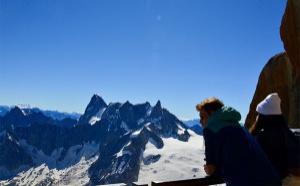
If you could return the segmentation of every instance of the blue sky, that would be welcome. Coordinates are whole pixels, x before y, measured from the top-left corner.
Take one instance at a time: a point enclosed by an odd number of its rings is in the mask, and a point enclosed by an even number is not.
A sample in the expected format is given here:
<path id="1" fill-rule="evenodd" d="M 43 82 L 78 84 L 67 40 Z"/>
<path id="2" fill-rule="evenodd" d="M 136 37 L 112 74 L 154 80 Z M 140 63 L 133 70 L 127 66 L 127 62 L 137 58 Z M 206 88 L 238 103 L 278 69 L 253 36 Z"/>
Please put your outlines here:
<path id="1" fill-rule="evenodd" d="M 242 113 L 242 123 L 248 112 L 260 72 L 269 59 L 276 54 L 284 51 L 279 32 L 281 21 L 287 0 L 122 0 L 0 0 L 0 105 L 14 105 L 22 103 L 46 109 L 62 111 L 83 113 L 93 94 L 97 93 L 108 103 L 129 101 L 134 104 L 149 102 L 153 106 L 160 99 L 162 106 L 180 118 L 199 118 L 194 106 L 206 98 L 214 96 L 219 98 L 227 105 L 233 106 Z"/>

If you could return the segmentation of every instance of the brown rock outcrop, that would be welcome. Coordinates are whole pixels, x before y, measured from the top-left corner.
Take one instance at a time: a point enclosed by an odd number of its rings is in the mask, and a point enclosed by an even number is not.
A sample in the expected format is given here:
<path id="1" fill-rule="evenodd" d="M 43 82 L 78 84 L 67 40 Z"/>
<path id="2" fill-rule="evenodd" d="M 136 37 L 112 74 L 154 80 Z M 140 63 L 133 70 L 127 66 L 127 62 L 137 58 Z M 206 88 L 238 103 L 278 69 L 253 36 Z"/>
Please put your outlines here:
<path id="1" fill-rule="evenodd" d="M 288 0 L 285 12 L 281 22 L 280 33 L 281 38 L 284 44 L 284 47 L 287 53 L 291 63 L 293 67 L 292 72 L 293 79 L 292 80 L 293 86 L 292 84 L 291 96 L 293 100 L 290 104 L 291 112 L 289 120 L 290 127 L 295 127 L 300 128 L 300 0 Z"/>
<path id="2" fill-rule="evenodd" d="M 288 0 L 284 15 L 283 16 L 280 29 L 280 33 L 281 39 L 284 43 L 284 47 L 289 57 L 291 62 L 295 67 L 299 67 L 300 63 L 300 1 L 298 0 Z M 298 72 L 299 75 L 299 68 L 295 68 L 293 72 L 294 77 Z"/>
<path id="3" fill-rule="evenodd" d="M 266 97 L 270 93 L 277 92 L 282 100 L 281 105 L 283 114 L 290 127 L 296 128 L 300 128 L 300 0 L 288 0 L 284 15 L 283 16 L 280 29 L 280 33 L 286 53 L 281 53 L 276 55 L 270 59 L 261 72 L 253 99 L 250 106 L 250 110 L 245 121 L 245 125 L 248 129 L 254 122 L 256 117 L 256 105 Z"/>
<path id="4" fill-rule="evenodd" d="M 292 66 L 286 53 L 281 53 L 272 57 L 265 66 L 260 74 L 258 82 L 254 96 L 250 106 L 250 111 L 247 116 L 245 123 L 245 126 L 248 128 L 255 122 L 256 118 L 256 108 L 257 104 L 263 100 L 269 93 L 277 92 L 282 101 L 281 106 L 284 117 L 288 120 L 290 112 L 290 102 L 292 101 L 290 98 L 290 94 L 292 90 Z"/>

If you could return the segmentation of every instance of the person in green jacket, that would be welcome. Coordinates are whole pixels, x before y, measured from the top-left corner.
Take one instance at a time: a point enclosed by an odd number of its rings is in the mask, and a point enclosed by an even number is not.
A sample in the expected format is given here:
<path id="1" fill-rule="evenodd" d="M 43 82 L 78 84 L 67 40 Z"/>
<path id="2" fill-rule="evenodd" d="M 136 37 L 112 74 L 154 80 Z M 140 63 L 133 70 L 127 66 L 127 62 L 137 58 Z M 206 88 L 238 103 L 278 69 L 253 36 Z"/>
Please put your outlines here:
<path id="1" fill-rule="evenodd" d="M 221 177 L 227 185 L 281 185 L 281 180 L 274 168 L 272 166 L 264 152 L 251 134 L 244 127 L 240 125 L 239 121 L 241 117 L 240 113 L 232 107 L 226 106 L 218 99 L 213 97 L 205 100 L 196 106 L 197 111 L 199 111 L 200 123 L 203 128 L 203 135 L 205 143 L 205 150 L 206 164 L 204 167 L 205 172 L 210 176 Z"/>

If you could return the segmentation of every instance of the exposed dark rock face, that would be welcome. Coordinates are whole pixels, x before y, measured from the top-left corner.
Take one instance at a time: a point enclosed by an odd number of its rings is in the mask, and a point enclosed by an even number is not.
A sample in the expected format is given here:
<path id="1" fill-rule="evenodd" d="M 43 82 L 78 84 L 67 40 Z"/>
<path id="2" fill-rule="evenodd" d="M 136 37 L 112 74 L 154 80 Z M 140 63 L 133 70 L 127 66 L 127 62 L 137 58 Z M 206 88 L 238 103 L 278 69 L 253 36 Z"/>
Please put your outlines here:
<path id="1" fill-rule="evenodd" d="M 31 112 L 30 110 L 27 112 L 26 112 L 18 107 L 16 107 L 12 109 L 5 115 L 3 117 L 1 120 L 0 127 L 2 126 L 3 127 L 11 126 L 16 127 L 26 127 L 34 123 L 51 123 L 53 120 L 49 117 L 45 116 L 43 113 L 39 112 Z"/>
<path id="2" fill-rule="evenodd" d="M 293 118 L 291 107 L 291 103 L 294 99 L 291 99 L 291 91 L 293 87 L 292 80 L 292 75 L 291 70 L 292 66 L 286 53 L 280 53 L 280 54 L 273 56 L 268 62 L 263 69 L 260 75 L 254 96 L 250 106 L 250 111 L 247 117 L 245 122 L 245 126 L 249 128 L 256 120 L 256 108 L 257 104 L 263 100 L 269 93 L 277 92 L 281 100 L 281 106 L 283 114 L 287 121 L 290 123 L 289 118 Z"/>
<path id="3" fill-rule="evenodd" d="M 280 53 L 271 58 L 262 71 L 260 75 L 253 99 L 251 103 L 249 112 L 244 125 L 248 128 L 254 123 L 256 115 L 255 111 L 256 105 L 266 97 L 269 93 L 276 92 L 278 93 L 282 101 L 281 105 L 283 114 L 289 126 L 295 128 L 300 128 L 300 58 L 300 0 L 288 0 L 281 24 L 280 31 L 280 35 L 283 42 L 286 53 Z"/>
<path id="4" fill-rule="evenodd" d="M 160 158 L 162 156 L 159 154 L 157 155 L 150 155 L 146 157 L 143 159 L 143 163 L 146 165 L 150 165 L 149 164 L 157 162 Z"/>
<path id="5" fill-rule="evenodd" d="M 77 120 L 76 120 L 69 118 L 65 118 L 61 120 L 56 120 L 54 121 L 55 125 L 63 127 L 71 128 L 77 124 Z"/>
<path id="6" fill-rule="evenodd" d="M 203 132 L 203 128 L 199 125 L 197 124 L 189 128 L 192 130 L 197 134 L 202 135 L 203 134 L 202 130 Z"/>
<path id="7" fill-rule="evenodd" d="M 8 171 L 12 171 L 18 168 L 23 165 L 32 166 L 33 166 L 33 162 L 31 157 L 27 154 L 26 150 L 22 149 L 16 141 L 4 130 L 5 131 L 0 132 L 2 134 L 0 138 L 0 165 Z"/>
<path id="8" fill-rule="evenodd" d="M 281 39 L 284 43 L 284 47 L 290 60 L 292 68 L 292 89 L 290 93 L 291 96 L 289 115 L 288 121 L 290 126 L 300 128 L 300 70 L 300 0 L 288 0 L 287 3 L 284 15 L 283 16 L 280 29 L 280 33 Z"/>
<path id="9" fill-rule="evenodd" d="M 283 41 L 284 47 L 289 57 L 293 67 L 299 67 L 300 61 L 300 1 L 298 0 L 288 0 L 287 3 L 284 15 L 283 16 L 280 28 L 280 32 L 281 40 Z M 294 76 L 298 74 L 299 74 L 299 68 L 294 68 L 293 70 L 293 74 Z"/>
<path id="10" fill-rule="evenodd" d="M 40 110 L 36 108 L 32 109 L 20 109 L 19 107 L 15 107 L 9 111 L 2 117 L 0 117 L 0 128 L 15 127 L 13 128 L 20 127 L 28 127 L 33 124 L 47 124 L 56 125 L 60 127 L 73 127 L 77 122 L 77 120 L 69 118 L 67 118 L 60 120 L 54 119 L 50 117 L 44 115 Z"/>
<path id="11" fill-rule="evenodd" d="M 106 147 L 104 152 L 103 150 L 99 157 L 108 157 L 106 158 L 100 158 L 90 167 L 91 181 L 95 184 L 101 184 L 118 183 L 123 182 L 130 183 L 136 181 L 138 176 L 141 160 L 142 154 L 145 149 L 146 144 L 150 141 L 152 143 L 158 148 L 163 148 L 163 142 L 160 137 L 145 128 L 143 128 L 136 136 L 131 133 L 116 141 Z M 118 150 L 121 149 L 121 151 Z M 105 177 L 105 179 L 102 178 Z"/>
<path id="12" fill-rule="evenodd" d="M 95 94 L 94 94 L 92 98 L 85 111 L 84 115 L 81 116 L 78 123 L 81 124 L 89 124 L 92 117 L 97 116 L 99 114 L 101 115 L 104 110 L 107 106 L 107 105 L 101 97 Z"/>

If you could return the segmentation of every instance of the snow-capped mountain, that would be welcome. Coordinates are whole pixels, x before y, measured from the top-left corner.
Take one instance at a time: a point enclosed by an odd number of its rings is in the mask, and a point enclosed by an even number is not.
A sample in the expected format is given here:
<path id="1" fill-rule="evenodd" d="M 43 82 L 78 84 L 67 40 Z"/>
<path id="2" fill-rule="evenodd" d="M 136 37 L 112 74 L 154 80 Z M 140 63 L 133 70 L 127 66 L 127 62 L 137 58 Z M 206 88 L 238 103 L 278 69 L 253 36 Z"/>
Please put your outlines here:
<path id="1" fill-rule="evenodd" d="M 181 120 L 186 126 L 197 134 L 202 135 L 203 128 L 202 127 L 199 122 L 200 122 L 200 119 L 194 119 L 190 120 Z"/>
<path id="2" fill-rule="evenodd" d="M 79 124 L 89 124 L 93 125 L 94 124 L 101 119 L 101 117 L 103 113 L 107 107 L 107 105 L 103 99 L 99 96 L 96 94 L 94 94 L 92 98 L 85 111 L 84 115 L 82 115 L 79 119 Z"/>
<path id="3" fill-rule="evenodd" d="M 33 124 L 49 124 L 56 125 L 62 127 L 70 127 L 74 126 L 77 122 L 78 121 L 70 118 L 66 118 L 61 120 L 55 120 L 50 117 L 46 116 L 41 112 L 39 110 L 33 109 L 22 109 L 18 107 L 15 107 L 2 117 L 0 117 L 0 128 L 11 127 L 15 128 L 16 127 L 27 127 Z"/>
<path id="4" fill-rule="evenodd" d="M 63 112 L 48 110 L 44 110 L 40 109 L 37 107 L 33 107 L 27 104 L 19 104 L 15 106 L 8 106 L 0 105 L 0 117 L 3 116 L 9 112 L 10 110 L 15 108 L 16 107 L 17 107 L 26 112 L 30 112 L 28 111 L 35 112 L 41 112 L 46 116 L 50 117 L 55 120 L 62 120 L 68 118 L 72 119 L 77 120 L 80 118 L 81 114 L 75 112 L 71 113 Z"/>
<path id="5" fill-rule="evenodd" d="M 201 125 L 197 124 L 195 125 L 191 127 L 190 126 L 190 130 L 194 131 L 196 134 L 202 135 L 203 133 L 203 129 Z"/>
<path id="6" fill-rule="evenodd" d="M 184 124 L 188 127 L 192 127 L 196 125 L 199 125 L 200 119 L 189 119 L 191 120 L 187 119 L 183 119 L 181 120 L 183 123 Z"/>
<path id="7" fill-rule="evenodd" d="M 50 184 L 58 185 L 111 184 L 115 183 L 148 182 L 146 174 L 154 174 L 150 178 L 155 180 L 164 178 L 155 176 L 159 171 L 161 175 L 165 175 L 164 179 L 191 178 L 195 175 L 200 177 L 204 175 L 202 169 L 203 151 L 201 151 L 202 144 L 202 137 L 197 135 L 186 127 L 183 123 L 166 109 L 162 107 L 160 100 L 152 107 L 148 102 L 134 105 L 129 102 L 121 103 L 110 103 L 108 106 L 100 96 L 94 95 L 77 124 L 71 127 L 61 127 L 50 122 L 36 122 L 25 125 L 23 121 L 29 113 L 23 113 L 19 107 L 5 114 L 1 120 L 8 121 L 7 117 L 15 113 L 18 119 L 12 119 L 13 125 L 9 124 L 2 125 L 0 129 L 0 179 L 3 184 L 27 185 Z M 41 113 L 41 118 L 48 118 Z"/>

